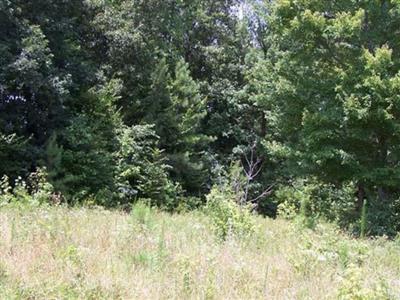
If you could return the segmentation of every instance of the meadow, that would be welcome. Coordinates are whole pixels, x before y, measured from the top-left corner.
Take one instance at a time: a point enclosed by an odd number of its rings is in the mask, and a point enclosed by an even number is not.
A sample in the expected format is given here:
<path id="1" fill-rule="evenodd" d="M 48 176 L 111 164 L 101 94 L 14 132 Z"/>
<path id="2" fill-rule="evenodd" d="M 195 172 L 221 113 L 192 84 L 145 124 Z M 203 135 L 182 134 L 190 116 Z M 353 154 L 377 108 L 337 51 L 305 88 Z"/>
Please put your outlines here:
<path id="1" fill-rule="evenodd" d="M 385 238 L 365 239 L 355 239 L 343 233 L 331 224 L 319 223 L 313 230 L 306 228 L 296 221 L 276 220 L 254 216 L 255 230 L 247 236 L 228 235 L 225 239 L 219 238 L 209 217 L 200 211 L 177 214 L 170 214 L 151 209 L 142 204 L 137 204 L 130 213 L 93 208 L 42 207 L 31 209 L 8 207 L 0 208 L 0 299 L 400 299 L 400 239 L 390 240 Z"/>

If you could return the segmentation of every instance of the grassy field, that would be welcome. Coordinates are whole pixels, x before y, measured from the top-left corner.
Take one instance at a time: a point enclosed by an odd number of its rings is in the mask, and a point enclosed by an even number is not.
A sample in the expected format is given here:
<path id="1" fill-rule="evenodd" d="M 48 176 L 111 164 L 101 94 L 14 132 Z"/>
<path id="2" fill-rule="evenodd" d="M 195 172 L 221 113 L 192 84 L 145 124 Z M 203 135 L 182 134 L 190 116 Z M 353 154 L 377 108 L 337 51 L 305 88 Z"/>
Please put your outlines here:
<path id="1" fill-rule="evenodd" d="M 313 231 L 287 221 L 258 218 L 256 231 L 248 238 L 229 237 L 225 242 L 217 238 L 207 217 L 199 212 L 176 215 L 171 215 L 151 210 L 139 205 L 130 214 L 94 209 L 43 208 L 31 210 L 0 208 L 0 299 L 400 299 L 400 240 L 388 241 L 384 239 L 364 240 L 355 240 L 341 233 L 331 225 L 321 224 Z"/>

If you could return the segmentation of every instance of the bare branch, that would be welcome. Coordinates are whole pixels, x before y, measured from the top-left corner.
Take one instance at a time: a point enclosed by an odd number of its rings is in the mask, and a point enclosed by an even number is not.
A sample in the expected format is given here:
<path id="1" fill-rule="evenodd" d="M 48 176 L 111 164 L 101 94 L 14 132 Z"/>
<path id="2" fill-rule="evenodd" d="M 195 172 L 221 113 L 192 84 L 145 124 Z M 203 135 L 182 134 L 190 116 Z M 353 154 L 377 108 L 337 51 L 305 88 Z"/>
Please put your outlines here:
<path id="1" fill-rule="evenodd" d="M 274 188 L 276 184 L 272 184 L 274 185 L 269 186 L 266 190 L 257 197 L 249 201 L 250 203 L 254 203 L 259 201 L 260 199 L 270 195 L 273 191 L 273 187 Z"/>

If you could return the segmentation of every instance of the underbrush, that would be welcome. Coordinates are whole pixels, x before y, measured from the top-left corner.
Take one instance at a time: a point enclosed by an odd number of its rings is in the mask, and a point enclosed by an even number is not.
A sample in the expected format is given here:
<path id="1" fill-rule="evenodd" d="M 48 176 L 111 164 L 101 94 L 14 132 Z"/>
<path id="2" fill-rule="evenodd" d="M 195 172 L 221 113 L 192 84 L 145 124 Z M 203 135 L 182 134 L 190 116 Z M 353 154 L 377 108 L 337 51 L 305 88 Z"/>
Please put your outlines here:
<path id="1" fill-rule="evenodd" d="M 269 299 L 400 299 L 400 239 L 390 241 L 384 238 L 372 239 L 354 239 L 344 234 L 332 224 L 317 222 L 312 230 L 298 223 L 281 219 L 274 220 L 248 215 L 248 220 L 254 224 L 249 235 L 232 234 L 232 230 L 222 240 L 212 217 L 198 211 L 171 215 L 139 203 L 133 207 L 130 213 L 100 209 L 53 207 L 33 207 L 29 210 L 10 205 L 3 206 L 0 211 L 0 299 Z"/>

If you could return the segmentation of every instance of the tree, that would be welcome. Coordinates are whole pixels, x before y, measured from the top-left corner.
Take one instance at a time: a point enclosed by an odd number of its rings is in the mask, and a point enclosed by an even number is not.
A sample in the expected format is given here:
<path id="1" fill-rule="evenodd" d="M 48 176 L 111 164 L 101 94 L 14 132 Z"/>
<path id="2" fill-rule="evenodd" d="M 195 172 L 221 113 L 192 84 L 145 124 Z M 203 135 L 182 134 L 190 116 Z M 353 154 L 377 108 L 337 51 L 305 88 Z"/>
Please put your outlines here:
<path id="1" fill-rule="evenodd" d="M 45 162 L 51 178 L 53 178 L 53 184 L 57 191 L 62 193 L 70 200 L 76 202 L 82 201 L 89 197 L 93 197 L 99 204 L 112 205 L 116 202 L 114 198 L 116 189 L 115 181 L 116 165 L 114 154 L 119 148 L 118 131 L 123 125 L 115 105 L 121 87 L 119 80 L 114 80 L 95 87 L 80 96 L 81 101 L 79 111 L 69 119 L 69 125 L 48 142 Z"/>
<path id="2" fill-rule="evenodd" d="M 67 124 L 70 111 L 70 101 L 87 88 L 87 84 L 94 77 L 89 75 L 86 59 L 86 48 L 83 42 L 87 27 L 82 17 L 86 12 L 81 1 L 70 1 L 66 2 L 52 1 L 7 1 L 0 2 L 0 57 L 0 130 L 6 134 L 15 134 L 29 140 L 25 145 L 30 157 L 22 157 L 18 159 L 25 162 L 24 167 L 27 173 L 34 171 L 44 160 L 46 144 L 54 132 L 62 130 Z"/>
<path id="3" fill-rule="evenodd" d="M 206 162 L 204 157 L 204 153 L 211 138 L 205 135 L 201 131 L 201 123 L 207 113 L 206 106 L 206 99 L 201 96 L 199 86 L 191 77 L 188 64 L 182 59 L 177 64 L 175 68 L 175 75 L 170 84 L 169 88 L 171 95 L 171 116 L 176 126 L 176 140 L 170 145 L 171 151 L 168 155 L 169 161 L 173 168 L 171 171 L 172 177 L 182 183 L 184 189 L 195 195 L 204 190 L 207 179 L 207 170 L 205 166 Z"/>
<path id="4" fill-rule="evenodd" d="M 394 183 L 398 177 L 398 122 L 397 88 L 399 62 L 397 52 L 399 48 L 398 35 L 391 29 L 400 22 L 399 3 L 392 1 L 332 1 L 328 2 L 309 0 L 300 2 L 288 1 L 276 1 L 272 6 L 272 11 L 268 21 L 271 32 L 271 46 L 267 58 L 271 61 L 270 69 L 274 75 L 267 80 L 267 86 L 271 88 L 268 96 L 260 100 L 260 104 L 273 109 L 273 118 L 278 121 L 276 138 L 270 145 L 270 153 L 283 154 L 287 163 L 287 172 L 299 176 L 310 176 L 315 175 L 321 180 L 338 186 L 349 181 L 357 182 L 358 189 L 358 208 L 361 212 L 364 197 L 378 198 L 381 203 L 390 198 L 396 198 L 398 191 Z"/>
<path id="5" fill-rule="evenodd" d="M 124 126 L 118 130 L 118 137 L 120 145 L 119 150 L 115 153 L 117 170 L 116 175 L 116 180 L 119 196 L 119 204 L 129 204 L 138 199 L 148 199 L 154 205 L 171 210 L 175 209 L 179 203 L 179 188 L 170 179 L 168 175 L 170 168 L 162 152 L 157 146 L 159 138 L 155 133 L 152 125 L 139 125 L 130 127 Z"/>
<path id="6" fill-rule="evenodd" d="M 162 58 L 156 66 L 152 74 L 152 82 L 149 95 L 143 100 L 146 108 L 145 114 L 143 121 L 149 124 L 154 124 L 156 133 L 160 138 L 160 148 L 165 149 L 169 151 L 173 144 L 176 142 L 177 138 L 178 125 L 174 121 L 173 113 L 171 109 L 172 102 L 171 101 L 171 97 L 169 89 L 170 75 L 167 62 L 165 58 Z"/>

